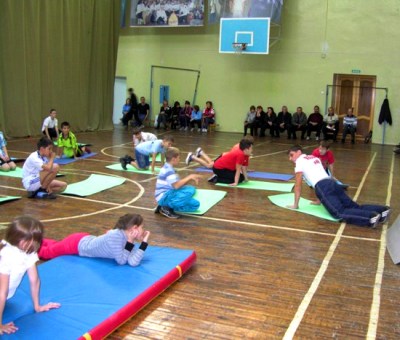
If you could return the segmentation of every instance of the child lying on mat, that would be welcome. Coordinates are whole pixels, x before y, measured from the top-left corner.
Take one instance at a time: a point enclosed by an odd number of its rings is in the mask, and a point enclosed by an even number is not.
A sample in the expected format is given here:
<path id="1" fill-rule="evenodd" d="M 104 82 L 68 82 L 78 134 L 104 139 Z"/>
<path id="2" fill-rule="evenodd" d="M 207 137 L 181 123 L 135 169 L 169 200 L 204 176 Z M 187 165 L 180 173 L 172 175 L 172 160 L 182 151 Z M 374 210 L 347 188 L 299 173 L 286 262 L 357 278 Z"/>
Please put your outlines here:
<path id="1" fill-rule="evenodd" d="M 181 180 L 175 171 L 174 167 L 178 165 L 180 160 L 180 153 L 179 148 L 171 147 L 166 150 L 166 162 L 161 169 L 157 179 L 155 191 L 155 197 L 158 205 L 154 213 L 160 213 L 166 217 L 171 218 L 180 218 L 174 211 L 187 212 L 196 211 L 200 205 L 199 201 L 193 198 L 196 190 L 195 186 L 187 185 L 188 182 L 193 181 L 197 184 L 201 176 L 196 174 L 189 175 L 182 179 Z"/>
<path id="2" fill-rule="evenodd" d="M 5 307 L 6 301 L 14 295 L 26 271 L 29 279 L 34 310 L 37 312 L 42 312 L 61 307 L 59 303 L 50 302 L 45 305 L 40 305 L 39 300 L 39 295 L 40 281 L 36 266 L 38 259 L 37 251 L 42 241 L 43 233 L 43 225 L 39 221 L 27 216 L 23 216 L 15 219 L 9 226 L 6 232 L 5 239 L 1 241 L 0 248 L 0 334 L 8 334 L 16 332 L 19 328 L 12 322 L 5 324 L 2 323 L 3 312 Z"/>
<path id="3" fill-rule="evenodd" d="M 115 260 L 119 265 L 123 265 L 127 263 L 132 266 L 136 266 L 140 264 L 148 244 L 148 239 L 151 233 L 143 229 L 144 220 L 141 215 L 135 214 L 127 214 L 119 218 L 113 229 L 100 236 L 93 236 L 86 233 L 75 233 L 68 236 L 64 239 L 60 241 L 49 239 L 44 239 L 38 253 L 40 259 L 46 260 L 65 255 L 77 255 L 87 257 L 109 258 Z M 141 242 L 139 248 L 135 250 L 134 241 Z"/>
<path id="4" fill-rule="evenodd" d="M 69 158 L 74 158 L 81 157 L 85 153 L 89 153 L 92 151 L 88 147 L 78 145 L 77 139 L 75 135 L 70 131 L 70 124 L 67 122 L 62 122 L 61 127 L 61 133 L 57 141 L 58 151 L 58 156 L 64 155 Z"/>

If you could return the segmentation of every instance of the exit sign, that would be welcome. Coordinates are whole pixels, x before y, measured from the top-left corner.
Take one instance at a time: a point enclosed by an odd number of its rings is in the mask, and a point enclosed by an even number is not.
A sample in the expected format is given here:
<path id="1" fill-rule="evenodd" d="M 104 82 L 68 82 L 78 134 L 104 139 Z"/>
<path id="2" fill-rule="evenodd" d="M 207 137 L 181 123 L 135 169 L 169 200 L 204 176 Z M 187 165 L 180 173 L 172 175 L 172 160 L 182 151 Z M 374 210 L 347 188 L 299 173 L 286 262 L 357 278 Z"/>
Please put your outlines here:
<path id="1" fill-rule="evenodd" d="M 361 70 L 359 69 L 352 69 L 352 73 L 355 74 L 360 74 L 361 72 Z"/>

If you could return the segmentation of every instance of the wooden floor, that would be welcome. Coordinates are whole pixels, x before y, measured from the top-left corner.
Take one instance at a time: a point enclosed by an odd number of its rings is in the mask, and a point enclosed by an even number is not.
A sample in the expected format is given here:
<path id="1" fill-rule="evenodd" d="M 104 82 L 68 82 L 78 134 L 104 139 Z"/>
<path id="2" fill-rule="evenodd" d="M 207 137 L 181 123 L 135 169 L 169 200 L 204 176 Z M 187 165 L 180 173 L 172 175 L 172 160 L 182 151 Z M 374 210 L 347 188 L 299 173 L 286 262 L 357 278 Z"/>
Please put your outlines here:
<path id="1" fill-rule="evenodd" d="M 21 200 L 0 205 L 1 237 L 7 223 L 17 215 L 29 214 L 45 222 L 47 237 L 59 239 L 74 231 L 85 231 L 97 235 L 112 227 L 119 216 L 129 211 L 143 214 L 147 228 L 151 231 L 151 244 L 196 250 L 198 261 L 183 277 L 112 334 L 109 339 L 305 339 L 350 339 L 355 338 L 400 339 L 400 268 L 394 265 L 386 250 L 385 236 L 388 225 L 379 226 L 376 230 L 332 222 L 280 208 L 271 204 L 267 197 L 275 192 L 226 188 L 228 195 L 203 216 L 171 220 L 153 213 L 155 177 L 108 170 L 104 166 L 117 162 L 120 156 L 132 153 L 131 133 L 117 126 L 114 131 L 77 134 L 79 142 L 92 143 L 97 156 L 62 167 L 66 182 L 72 183 L 87 178 L 91 173 L 112 174 L 126 177 L 129 181 L 123 185 L 85 198 L 59 197 L 54 201 L 27 199 L 19 179 L 0 176 L 0 195 L 24 195 Z M 394 209 L 389 226 L 400 212 L 399 157 L 394 155 L 390 146 L 366 145 L 361 142 L 355 145 L 337 143 L 332 146 L 336 159 L 335 167 L 337 178 L 350 185 L 348 193 L 360 203 L 390 204 Z M 177 147 L 182 151 L 179 174 L 183 176 L 192 173 L 196 165 L 187 166 L 183 163 L 187 152 L 202 146 L 213 157 L 227 150 L 240 139 L 242 135 L 216 132 L 204 134 L 177 131 L 173 133 Z M 291 143 L 284 137 L 272 140 L 268 137 L 256 139 L 253 156 L 249 165 L 252 170 L 282 173 L 293 173 L 293 164 L 288 161 L 287 150 Z M 8 148 L 13 157 L 25 157 L 35 149 L 36 138 L 9 140 Z M 213 189 L 205 174 L 198 188 Z M 313 198 L 313 191 L 304 184 L 302 197 Z M 317 144 L 315 140 L 302 143 L 310 153 Z"/>

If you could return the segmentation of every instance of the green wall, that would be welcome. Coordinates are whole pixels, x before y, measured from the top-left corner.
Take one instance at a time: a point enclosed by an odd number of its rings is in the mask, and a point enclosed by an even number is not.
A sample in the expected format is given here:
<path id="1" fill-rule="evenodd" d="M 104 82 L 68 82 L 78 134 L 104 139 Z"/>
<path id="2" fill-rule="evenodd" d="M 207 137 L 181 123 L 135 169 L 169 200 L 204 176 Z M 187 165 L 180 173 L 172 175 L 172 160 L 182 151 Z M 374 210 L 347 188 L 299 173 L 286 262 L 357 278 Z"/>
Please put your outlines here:
<path id="1" fill-rule="evenodd" d="M 127 76 L 128 86 L 133 86 L 137 94 L 148 97 L 150 93 L 150 70 L 152 65 L 200 70 L 201 74 L 196 103 L 203 108 L 206 100 L 212 100 L 216 109 L 219 131 L 241 132 L 243 119 L 250 105 L 273 106 L 277 113 L 282 105 L 287 105 L 292 113 L 297 106 L 303 106 L 305 113 L 310 113 L 314 105 L 325 108 L 326 84 L 332 84 L 334 73 L 351 73 L 353 69 L 360 69 L 362 75 L 377 75 L 377 87 L 387 87 L 394 124 L 386 128 L 385 144 L 398 144 L 400 136 L 396 128 L 400 114 L 400 98 L 397 94 L 400 83 L 400 2 L 396 0 L 377 1 L 373 0 L 285 0 L 282 15 L 281 40 L 271 48 L 269 55 L 264 56 L 218 54 L 219 26 L 195 28 L 128 28 L 121 31 L 118 54 L 117 76 Z M 193 99 L 186 93 L 193 88 L 192 80 L 176 73 L 162 73 L 161 68 L 156 80 L 171 85 L 171 99 L 182 101 Z M 373 142 L 381 144 L 383 127 L 377 123 L 381 104 L 386 94 L 377 90 Z M 323 51 L 324 41 L 327 48 L 325 57 Z M 153 99 L 159 97 L 157 87 Z M 154 109 L 159 110 L 157 100 Z"/>

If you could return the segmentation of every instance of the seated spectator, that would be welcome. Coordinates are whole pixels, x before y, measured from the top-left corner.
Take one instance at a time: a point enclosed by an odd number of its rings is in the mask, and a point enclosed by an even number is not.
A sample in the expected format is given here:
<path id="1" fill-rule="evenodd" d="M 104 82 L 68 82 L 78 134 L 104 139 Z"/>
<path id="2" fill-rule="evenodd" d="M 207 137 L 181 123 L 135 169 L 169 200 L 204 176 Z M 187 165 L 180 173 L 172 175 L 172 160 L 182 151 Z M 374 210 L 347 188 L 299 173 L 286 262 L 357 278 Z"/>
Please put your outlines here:
<path id="1" fill-rule="evenodd" d="M 334 113 L 334 111 L 333 107 L 329 107 L 327 115 L 325 115 L 323 122 L 323 126 L 322 130 L 324 139 L 327 140 L 331 134 L 333 137 L 333 141 L 336 142 L 339 129 L 339 120 L 338 115 Z"/>
<path id="2" fill-rule="evenodd" d="M 303 112 L 302 107 L 297 107 L 297 111 L 293 114 L 292 119 L 292 127 L 291 134 L 293 137 L 293 139 L 297 139 L 296 132 L 297 131 L 301 131 L 301 138 L 303 141 L 306 132 L 307 124 L 307 115 Z"/>
<path id="3" fill-rule="evenodd" d="M 210 101 L 208 101 L 207 100 L 205 109 L 203 110 L 202 119 L 202 132 L 207 132 L 208 130 L 208 125 L 210 124 L 214 124 L 215 120 L 215 112 L 213 108 L 213 103 Z"/>
<path id="4" fill-rule="evenodd" d="M 255 119 L 256 114 L 256 110 L 254 105 L 252 105 L 251 107 L 250 105 L 250 110 L 246 115 L 244 123 L 244 137 L 245 135 L 246 137 L 248 128 L 250 128 L 250 133 L 252 137 L 254 132 L 253 130 L 253 127 Z"/>
<path id="5" fill-rule="evenodd" d="M 190 125 L 191 127 L 191 131 L 194 131 L 194 125 L 196 124 L 198 128 L 198 132 L 202 131 L 201 130 L 202 118 L 202 113 L 198 105 L 194 105 L 191 115 Z"/>
<path id="6" fill-rule="evenodd" d="M 7 172 L 11 170 L 12 171 L 16 169 L 16 164 L 11 159 L 8 154 L 7 148 L 6 147 L 7 143 L 2 131 L 0 131 L 0 171 L 3 171 Z"/>
<path id="7" fill-rule="evenodd" d="M 357 124 L 357 118 L 353 113 L 353 108 L 349 108 L 346 115 L 343 120 L 343 133 L 341 142 L 344 143 L 347 135 L 349 132 L 351 135 L 351 143 L 355 145 L 355 135 Z"/>
<path id="8" fill-rule="evenodd" d="M 264 131 L 261 131 L 262 135 L 265 136 L 265 130 L 268 129 L 269 129 L 270 133 L 270 136 L 273 137 L 275 136 L 276 122 L 276 114 L 274 111 L 273 107 L 269 107 L 268 106 L 267 111 L 265 118 L 265 127 Z"/>
<path id="9" fill-rule="evenodd" d="M 284 132 L 286 129 L 288 139 L 292 138 L 291 137 L 290 134 L 292 127 L 292 117 L 291 113 L 288 112 L 287 106 L 282 106 L 282 111 L 278 113 L 276 125 L 276 135 L 279 139 L 280 133 Z"/>
<path id="10" fill-rule="evenodd" d="M 171 130 L 176 130 L 179 123 L 179 115 L 182 108 L 181 107 L 179 101 L 175 101 L 174 105 L 171 110 L 171 116 L 170 120 L 171 126 Z"/>
<path id="11" fill-rule="evenodd" d="M 315 107 L 314 105 L 314 112 L 310 114 L 307 120 L 307 140 L 310 140 L 311 133 L 312 131 L 316 131 L 316 140 L 318 141 L 320 137 L 321 132 L 323 123 L 323 117 L 320 112 L 320 108 L 317 104 Z"/>
<path id="12" fill-rule="evenodd" d="M 184 130 L 187 131 L 190 124 L 191 116 L 193 108 L 191 107 L 190 102 L 186 100 L 185 103 L 184 107 L 181 110 L 179 114 L 180 130 Z"/>
<path id="13" fill-rule="evenodd" d="M 122 118 L 119 120 L 123 121 L 125 116 L 127 115 L 131 108 L 131 101 L 129 97 L 128 99 L 127 97 L 126 102 L 123 106 L 122 111 Z"/>
<path id="14" fill-rule="evenodd" d="M 142 96 L 140 99 L 140 103 L 138 105 L 138 118 L 140 122 L 140 125 L 137 127 L 143 128 L 144 126 L 144 124 L 149 114 L 150 108 L 149 104 L 146 103 L 145 97 Z"/>
<path id="15" fill-rule="evenodd" d="M 160 109 L 159 116 L 158 114 L 156 129 L 159 129 L 161 124 L 163 124 L 166 131 L 167 127 L 167 123 L 169 122 L 171 115 L 171 109 L 168 104 L 168 101 L 164 99 L 163 104 Z"/>
<path id="16" fill-rule="evenodd" d="M 265 128 L 266 114 L 263 110 L 263 107 L 259 105 L 260 106 L 257 106 L 255 118 L 253 124 L 253 130 L 254 136 L 258 136 L 257 135 L 261 137 L 265 136 Z M 260 131 L 258 134 L 258 129 L 260 129 Z M 263 134 L 264 132 L 264 136 Z"/>

